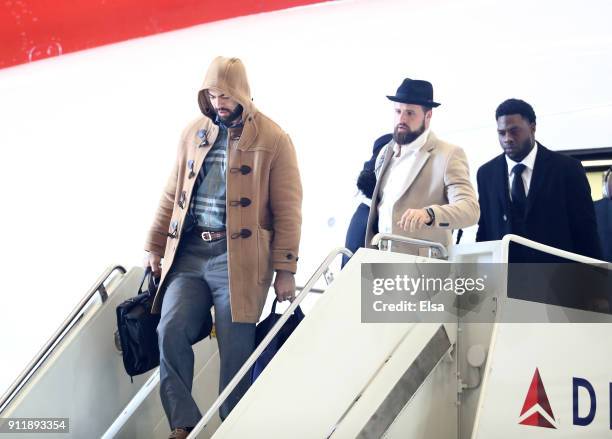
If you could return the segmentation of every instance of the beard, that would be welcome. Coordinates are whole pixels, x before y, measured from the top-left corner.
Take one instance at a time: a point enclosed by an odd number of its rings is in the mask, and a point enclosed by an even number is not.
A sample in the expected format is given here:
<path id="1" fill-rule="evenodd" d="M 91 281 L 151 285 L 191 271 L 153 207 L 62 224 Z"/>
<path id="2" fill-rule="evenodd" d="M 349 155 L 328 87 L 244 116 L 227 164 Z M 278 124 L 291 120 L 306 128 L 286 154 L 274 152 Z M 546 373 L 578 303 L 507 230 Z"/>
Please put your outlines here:
<path id="1" fill-rule="evenodd" d="M 424 119 L 420 127 L 413 131 L 408 127 L 405 131 L 400 132 L 397 125 L 394 130 L 393 137 L 394 141 L 399 145 L 406 145 L 412 142 L 417 139 L 420 135 L 424 133 L 425 129 L 425 123 Z"/>
<path id="2" fill-rule="evenodd" d="M 231 111 L 229 115 L 224 117 L 218 115 L 218 112 L 221 108 L 220 109 L 217 110 L 217 114 L 220 121 L 226 126 L 228 126 L 242 115 L 243 109 L 243 108 L 240 104 L 232 111 Z M 222 108 L 223 109 L 224 110 L 228 111 L 230 110 L 226 108 Z"/>
<path id="3" fill-rule="evenodd" d="M 511 159 L 516 162 L 521 162 L 531 151 L 535 146 L 535 139 L 529 138 L 524 141 L 520 143 L 518 148 L 514 148 L 515 150 L 510 153 L 506 152 L 506 155 Z"/>

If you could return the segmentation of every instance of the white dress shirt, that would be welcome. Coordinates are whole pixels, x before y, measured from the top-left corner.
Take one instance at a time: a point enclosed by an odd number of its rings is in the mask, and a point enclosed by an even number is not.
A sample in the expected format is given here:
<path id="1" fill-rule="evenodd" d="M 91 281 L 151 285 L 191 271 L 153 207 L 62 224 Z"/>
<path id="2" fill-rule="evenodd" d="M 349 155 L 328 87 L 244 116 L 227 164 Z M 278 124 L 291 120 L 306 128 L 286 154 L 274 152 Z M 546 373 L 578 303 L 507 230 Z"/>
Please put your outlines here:
<path id="1" fill-rule="evenodd" d="M 506 155 L 505 156 L 507 162 L 509 183 L 510 199 L 512 199 L 511 193 L 512 183 L 514 178 L 514 174 L 512 171 L 515 165 L 522 162 L 526 167 L 521 175 L 522 177 L 525 189 L 525 196 L 528 196 L 530 185 L 531 180 L 533 173 L 534 166 L 538 147 L 537 142 L 528 155 L 520 162 L 516 162 L 511 159 Z"/>
<path id="2" fill-rule="evenodd" d="M 356 198 L 357 198 L 358 204 L 365 204 L 369 207 L 371 207 L 371 204 L 372 200 L 364 195 L 363 193 L 359 192 L 359 193 Z"/>
<path id="3" fill-rule="evenodd" d="M 378 206 L 378 225 L 380 233 L 392 233 L 393 221 L 393 209 L 395 202 L 404 194 L 405 188 L 406 177 L 414 163 L 414 159 L 416 151 L 423 147 L 427 140 L 429 133 L 428 129 L 411 143 L 401 146 L 394 142 L 388 146 L 393 146 L 394 153 L 384 175 L 382 177 L 379 193 L 381 194 L 381 200 Z M 386 154 L 386 148 L 383 148 L 379 154 L 377 161 Z M 379 174 L 376 178 L 380 178 Z"/>

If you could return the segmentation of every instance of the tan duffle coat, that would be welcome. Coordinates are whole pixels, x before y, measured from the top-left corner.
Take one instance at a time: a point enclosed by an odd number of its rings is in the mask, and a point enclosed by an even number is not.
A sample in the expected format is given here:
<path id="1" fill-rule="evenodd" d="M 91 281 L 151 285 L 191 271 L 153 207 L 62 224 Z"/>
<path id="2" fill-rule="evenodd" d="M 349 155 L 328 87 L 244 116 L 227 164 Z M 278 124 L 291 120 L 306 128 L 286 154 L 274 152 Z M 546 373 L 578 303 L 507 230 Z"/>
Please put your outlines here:
<path id="1" fill-rule="evenodd" d="M 219 89 L 243 106 L 243 128 L 229 128 L 227 154 L 226 195 L 226 226 L 231 310 L 233 321 L 253 323 L 259 320 L 275 269 L 296 272 L 300 237 L 302 190 L 295 151 L 289 136 L 274 122 L 256 109 L 252 101 L 244 67 L 239 59 L 218 57 L 211 64 L 198 97 L 203 116 L 190 123 L 181 135 L 176 161 L 162 196 L 144 248 L 163 257 L 161 282 L 153 306 L 153 313 L 160 313 L 166 276 L 171 269 L 179 245 L 195 182 L 206 155 L 216 140 L 219 129 L 214 122 L 215 112 L 205 92 L 209 88 Z"/>

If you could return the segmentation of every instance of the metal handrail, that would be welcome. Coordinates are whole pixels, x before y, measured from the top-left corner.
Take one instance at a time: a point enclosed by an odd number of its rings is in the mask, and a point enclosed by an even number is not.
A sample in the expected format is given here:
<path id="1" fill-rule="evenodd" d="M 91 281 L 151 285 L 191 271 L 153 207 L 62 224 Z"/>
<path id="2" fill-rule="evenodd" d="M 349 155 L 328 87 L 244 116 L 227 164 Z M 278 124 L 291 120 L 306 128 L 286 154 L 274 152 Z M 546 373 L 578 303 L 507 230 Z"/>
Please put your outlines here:
<path id="1" fill-rule="evenodd" d="M 159 367 L 156 367 L 150 376 L 138 391 L 132 398 L 105 432 L 100 439 L 113 439 L 121 430 L 127 422 L 158 384 L 160 380 L 160 374 Z"/>
<path id="2" fill-rule="evenodd" d="M 105 302 L 108 297 L 104 284 L 113 273 L 118 270 L 125 274 L 127 270 L 122 266 L 117 265 L 108 267 L 68 316 L 43 347 L 30 362 L 23 371 L 4 394 L 0 400 L 0 413 L 2 413 L 8 405 L 30 378 L 37 368 L 43 363 L 53 350 L 57 344 L 66 334 L 73 322 L 79 315 L 95 294 L 100 294 L 102 302 Z"/>
<path id="3" fill-rule="evenodd" d="M 446 248 L 443 244 L 436 242 L 407 237 L 399 235 L 383 233 L 378 233 L 371 239 L 371 244 L 382 250 L 381 246 L 383 241 L 394 241 L 403 243 L 416 245 L 428 248 L 428 254 L 429 258 L 436 257 L 431 250 L 435 250 L 439 251 L 441 259 L 448 259 L 448 252 Z"/>
<path id="4" fill-rule="evenodd" d="M 336 257 L 340 254 L 343 254 L 350 258 L 354 255 L 351 251 L 345 248 L 337 248 L 330 252 L 323 262 L 307 282 L 303 289 L 295 298 L 266 336 L 217 398 L 208 410 L 187 437 L 187 439 L 195 439 L 197 436 L 211 419 L 230 394 L 249 371 L 260 355 L 266 348 L 295 310 L 307 295 L 314 285 Z"/>
<path id="5" fill-rule="evenodd" d="M 515 242 L 530 248 L 551 254 L 552 255 L 578 262 L 594 265 L 608 264 L 607 262 L 593 258 L 576 254 L 568 251 L 563 250 L 516 235 L 512 234 L 507 234 L 502 239 L 502 253 L 501 257 L 503 262 L 508 262 L 509 246 L 510 242 Z"/>
<path id="6" fill-rule="evenodd" d="M 151 375 L 129 402 L 101 437 L 101 439 L 113 439 L 125 425 L 127 422 L 158 384 L 160 380 L 159 367 L 156 367 Z M 321 294 L 326 290 L 311 288 L 309 292 Z M 306 286 L 296 286 L 296 291 L 303 291 Z"/>

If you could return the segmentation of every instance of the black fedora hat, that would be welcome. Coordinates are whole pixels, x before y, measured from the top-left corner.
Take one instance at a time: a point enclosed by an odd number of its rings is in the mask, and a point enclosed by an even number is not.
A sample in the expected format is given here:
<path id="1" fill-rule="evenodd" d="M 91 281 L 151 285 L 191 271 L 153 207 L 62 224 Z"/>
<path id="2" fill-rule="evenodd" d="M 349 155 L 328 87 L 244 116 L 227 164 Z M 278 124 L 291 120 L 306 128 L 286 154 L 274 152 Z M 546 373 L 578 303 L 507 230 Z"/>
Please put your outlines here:
<path id="1" fill-rule="evenodd" d="M 440 104 L 433 101 L 433 87 L 430 82 L 423 80 L 414 80 L 409 78 L 405 78 L 394 96 L 386 96 L 389 100 L 402 103 L 421 105 L 433 108 L 439 106 Z"/>

